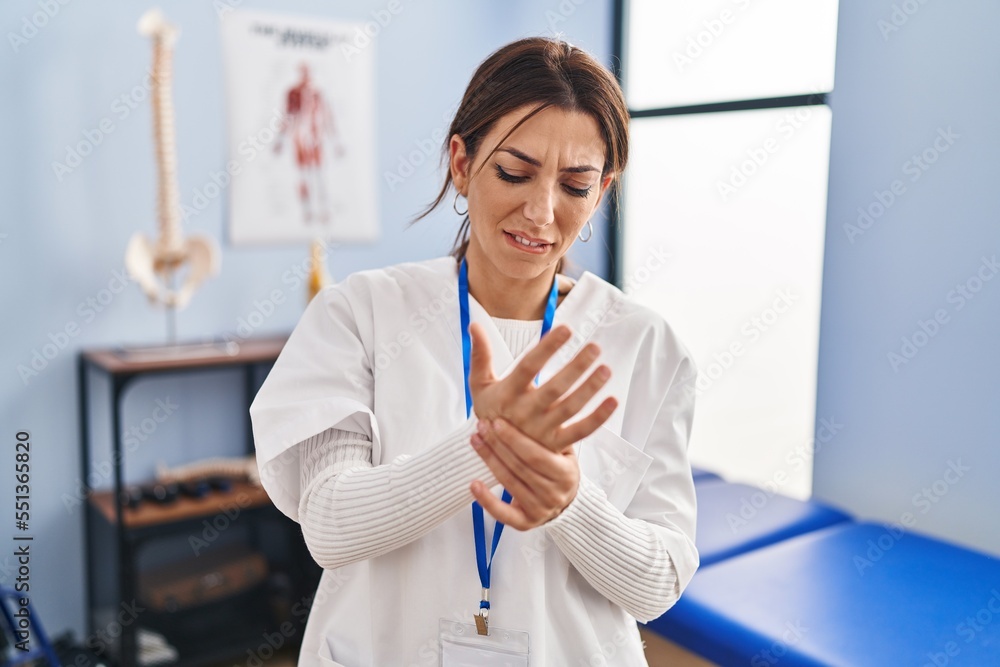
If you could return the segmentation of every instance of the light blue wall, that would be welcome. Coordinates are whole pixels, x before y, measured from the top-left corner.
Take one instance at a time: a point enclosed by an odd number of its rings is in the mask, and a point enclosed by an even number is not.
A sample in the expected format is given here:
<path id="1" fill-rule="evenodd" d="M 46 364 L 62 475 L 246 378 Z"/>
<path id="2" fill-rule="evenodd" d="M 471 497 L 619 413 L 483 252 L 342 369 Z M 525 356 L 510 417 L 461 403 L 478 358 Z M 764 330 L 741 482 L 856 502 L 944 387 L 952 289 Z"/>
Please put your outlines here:
<path id="1" fill-rule="evenodd" d="M 80 478 L 74 359 L 80 347 L 163 341 L 163 315 L 150 309 L 135 284 L 113 294 L 127 241 L 134 232 L 153 230 L 154 170 L 150 109 L 147 101 L 122 119 L 113 102 L 141 82 L 150 60 L 150 43 L 136 32 L 135 23 L 147 5 L 106 1 L 72 2 L 62 7 L 42 28 L 15 52 L 7 35 L 21 32 L 24 18 L 41 11 L 37 0 L 4 1 L 0 13 L 4 44 L 0 49 L 0 124 L 3 140 L 0 156 L 0 298 L 3 308 L 3 371 L 0 383 L 5 472 L 0 475 L 0 503 L 13 521 L 12 440 L 18 428 L 33 434 L 31 531 L 35 538 L 31 574 L 33 601 L 51 635 L 68 628 L 83 633 L 82 515 L 79 506 L 65 507 L 62 495 L 76 493 Z M 477 64 L 498 46 L 519 37 L 563 31 L 566 38 L 610 63 L 611 7 L 610 0 L 562 0 L 490 2 L 400 0 L 403 9 L 377 36 L 377 148 L 379 174 L 395 169 L 418 142 L 447 129 L 446 112 L 455 106 Z M 218 23 L 212 2 L 168 0 L 159 4 L 182 31 L 176 50 L 174 101 L 176 109 L 180 191 L 184 201 L 225 163 L 225 114 Z M 244 438 L 244 409 L 237 375 L 221 372 L 189 378 L 137 383 L 128 395 L 124 421 L 135 426 L 151 415 L 158 399 L 170 399 L 178 409 L 139 446 L 126 472 L 131 478 L 143 478 L 157 458 L 176 464 L 205 456 L 238 454 Z M 205 285 L 178 318 L 178 337 L 187 340 L 233 332 L 275 288 L 287 298 L 256 332 L 262 335 L 291 330 L 304 307 L 304 290 L 282 282 L 283 274 L 306 258 L 306 246 L 234 248 L 222 244 L 222 274 Z M 458 223 L 449 205 L 405 232 L 405 222 L 436 194 L 440 176 L 432 159 L 392 192 L 380 176 L 379 204 L 384 238 L 377 245 L 337 247 L 326 262 L 335 281 L 359 269 L 446 254 Z M 297 0 L 290 2 L 245 0 L 243 7 L 351 20 L 368 20 L 388 2 Z M 107 116 L 116 128 L 81 165 L 59 182 L 50 165 Z M 16 369 L 71 324 L 79 328 L 38 376 L 23 382 Z M 580 266 L 606 276 L 605 225 L 598 225 L 598 235 L 575 256 Z M 186 227 L 224 240 L 223 208 L 218 199 Z M 0 554 L 0 582 L 10 585 L 14 574 L 10 547 Z M 111 298 L 99 313 L 80 304 L 103 295 Z M 98 407 L 93 412 L 106 442 L 108 415 Z"/>
<path id="2" fill-rule="evenodd" d="M 831 97 L 833 127 L 820 352 L 817 418 L 832 418 L 843 427 L 816 455 L 814 493 L 860 515 L 894 523 L 910 517 L 911 528 L 1000 554 L 1000 484 L 995 480 L 1000 464 L 1000 276 L 983 267 L 992 280 L 976 284 L 983 259 L 1000 258 L 1000 191 L 997 181 L 1000 40 L 996 39 L 1000 5 L 989 0 L 956 0 L 941 2 L 844 0 L 840 10 L 835 89 Z M 860 235 L 843 225 L 857 223 L 858 207 L 868 208 L 898 179 L 898 196 Z M 969 281 L 979 290 L 970 301 L 952 291 Z M 926 151 L 933 162 L 925 172 L 908 160 Z M 945 324 L 924 325 L 936 334 L 926 337 L 919 322 L 933 320 L 938 313 Z M 936 136 L 950 129 L 958 138 L 937 141 L 941 154 L 934 156 Z M 903 357 L 903 336 L 916 343 Z M 890 351 L 907 361 L 892 368 Z"/>

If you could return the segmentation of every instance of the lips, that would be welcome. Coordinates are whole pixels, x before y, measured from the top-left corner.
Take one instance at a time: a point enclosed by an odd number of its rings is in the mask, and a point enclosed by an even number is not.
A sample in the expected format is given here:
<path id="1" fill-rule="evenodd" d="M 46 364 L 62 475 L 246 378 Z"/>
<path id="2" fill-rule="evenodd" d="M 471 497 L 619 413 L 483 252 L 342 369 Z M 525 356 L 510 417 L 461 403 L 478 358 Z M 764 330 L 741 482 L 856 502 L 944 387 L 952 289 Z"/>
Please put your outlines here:
<path id="1" fill-rule="evenodd" d="M 504 232 L 514 238 L 514 240 L 528 247 L 534 247 L 552 245 L 552 243 L 546 240 L 535 238 L 519 232 L 506 231 Z"/>

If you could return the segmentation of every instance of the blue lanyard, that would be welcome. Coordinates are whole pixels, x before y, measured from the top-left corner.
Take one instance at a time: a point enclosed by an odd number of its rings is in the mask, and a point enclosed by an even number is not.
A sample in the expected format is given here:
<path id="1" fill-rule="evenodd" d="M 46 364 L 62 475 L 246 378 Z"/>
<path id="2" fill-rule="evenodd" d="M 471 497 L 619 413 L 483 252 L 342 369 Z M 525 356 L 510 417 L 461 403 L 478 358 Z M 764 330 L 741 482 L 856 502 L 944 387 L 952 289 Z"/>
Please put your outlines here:
<path id="1" fill-rule="evenodd" d="M 483 507 L 477 501 L 473 501 L 472 507 L 475 536 L 478 571 L 484 594 L 480 604 L 481 609 L 489 609 L 488 591 L 490 587 L 490 575 L 493 558 L 500 539 L 504 525 L 501 521 L 496 521 L 489 561 L 486 556 L 484 517 Z M 467 417 L 471 414 L 472 399 L 469 381 L 471 362 L 471 338 L 468 328 L 470 323 L 467 266 L 464 256 L 459 271 L 460 320 L 461 324 Z M 551 328 L 554 318 L 558 296 L 558 282 L 555 277 L 548 299 L 542 325 L 541 336 L 545 335 Z M 511 500 L 511 494 L 504 488 L 502 501 L 508 504 Z M 539 376 L 535 376 L 535 383 L 537 386 Z"/>

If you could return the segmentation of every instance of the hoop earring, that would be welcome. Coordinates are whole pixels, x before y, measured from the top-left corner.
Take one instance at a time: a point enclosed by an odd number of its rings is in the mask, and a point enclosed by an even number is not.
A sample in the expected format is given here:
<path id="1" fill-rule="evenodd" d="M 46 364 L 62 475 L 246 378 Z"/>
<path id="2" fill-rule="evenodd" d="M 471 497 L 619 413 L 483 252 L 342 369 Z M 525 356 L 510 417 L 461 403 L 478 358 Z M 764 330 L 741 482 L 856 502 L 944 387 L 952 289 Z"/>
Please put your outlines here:
<path id="1" fill-rule="evenodd" d="M 593 236 L 593 226 L 591 220 L 588 220 L 586 224 L 590 232 L 586 238 L 582 238 L 582 230 L 578 237 L 581 242 L 585 243 L 589 241 Z"/>
<path id="2" fill-rule="evenodd" d="M 468 205 L 466 211 L 462 212 L 457 209 L 458 198 L 462 194 L 457 192 L 453 204 L 453 210 L 460 216 L 465 216 L 468 212 Z"/>

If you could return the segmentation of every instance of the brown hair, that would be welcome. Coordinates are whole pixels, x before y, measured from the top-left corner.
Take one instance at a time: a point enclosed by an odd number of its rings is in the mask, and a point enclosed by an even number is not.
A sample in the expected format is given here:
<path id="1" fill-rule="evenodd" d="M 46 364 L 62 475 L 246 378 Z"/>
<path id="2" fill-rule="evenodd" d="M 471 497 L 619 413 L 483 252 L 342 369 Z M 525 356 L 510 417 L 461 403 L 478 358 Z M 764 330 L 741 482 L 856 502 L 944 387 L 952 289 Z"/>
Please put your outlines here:
<path id="1" fill-rule="evenodd" d="M 501 117 L 526 105 L 537 105 L 501 139 L 490 155 L 523 123 L 537 113 L 550 106 L 587 113 L 596 120 L 606 147 L 602 178 L 611 171 L 616 175 L 612 187 L 617 190 L 618 178 L 627 163 L 629 114 L 623 94 L 614 76 L 590 54 L 561 40 L 539 37 L 530 37 L 513 42 L 492 53 L 475 71 L 444 140 L 442 164 L 450 164 L 449 142 L 452 136 L 458 134 L 465 143 L 467 155 L 473 162 L 482 141 Z M 469 218 L 467 214 L 457 233 L 451 255 L 460 261 L 468 246 Z M 428 215 L 444 200 L 452 183 L 451 171 L 448 167 L 440 193 L 411 224 Z M 556 270 L 561 273 L 563 262 L 561 257 Z M 486 164 L 485 159 L 475 174 Z"/>

